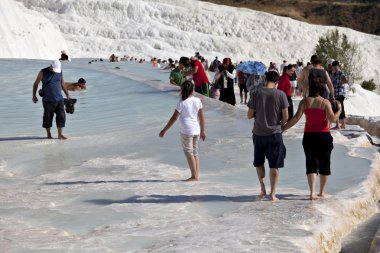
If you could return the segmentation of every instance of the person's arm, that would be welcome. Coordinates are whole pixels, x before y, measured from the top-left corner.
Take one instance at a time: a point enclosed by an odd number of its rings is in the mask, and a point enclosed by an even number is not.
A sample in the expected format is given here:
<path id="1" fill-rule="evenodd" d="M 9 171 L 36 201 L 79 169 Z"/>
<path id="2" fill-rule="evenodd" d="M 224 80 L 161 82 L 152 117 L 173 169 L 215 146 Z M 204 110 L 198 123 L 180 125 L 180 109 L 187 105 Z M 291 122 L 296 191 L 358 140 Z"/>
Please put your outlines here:
<path id="1" fill-rule="evenodd" d="M 348 80 L 344 74 L 342 77 L 341 83 L 340 81 L 340 85 L 342 85 L 342 86 L 347 83 L 348 83 Z"/>
<path id="2" fill-rule="evenodd" d="M 281 127 L 282 131 L 286 131 L 287 130 L 296 124 L 300 119 L 304 112 L 304 107 L 305 99 L 302 99 L 300 103 L 297 110 L 296 114 L 288 121 Z"/>
<path id="3" fill-rule="evenodd" d="M 227 69 L 226 72 L 227 76 L 231 79 L 234 79 L 236 75 L 236 70 L 234 70 L 231 74 Z"/>
<path id="4" fill-rule="evenodd" d="M 217 72 L 214 77 L 214 81 L 218 80 L 219 78 L 220 80 L 221 75 L 222 75 L 220 71 L 218 69 Z"/>
<path id="5" fill-rule="evenodd" d="M 198 70 L 198 66 L 194 66 L 196 67 L 192 67 L 191 70 L 190 70 L 185 73 L 185 77 L 187 75 L 192 75 L 196 74 Z"/>
<path id="6" fill-rule="evenodd" d="M 254 114 L 255 110 L 251 108 L 249 108 L 247 114 L 247 118 L 250 119 L 254 118 Z"/>
<path id="7" fill-rule="evenodd" d="M 307 67 L 303 68 L 301 74 L 299 78 L 297 78 L 297 81 L 300 85 L 302 91 L 303 97 L 307 97 L 306 96 L 307 87 L 305 87 L 305 83 L 307 68 L 305 68 Z"/>
<path id="8" fill-rule="evenodd" d="M 206 138 L 205 126 L 205 122 L 203 108 L 201 108 L 198 112 L 199 121 L 201 130 L 200 134 L 200 138 L 204 141 Z"/>
<path id="9" fill-rule="evenodd" d="M 159 134 L 160 137 L 164 137 L 165 134 L 169 129 L 176 121 L 180 115 L 180 113 L 176 110 L 175 110 L 172 116 L 169 120 L 165 127 L 163 128 Z"/>
<path id="10" fill-rule="evenodd" d="M 38 74 L 36 79 L 33 85 L 32 92 L 32 99 L 33 103 L 35 103 L 39 100 L 38 99 L 36 96 L 37 89 L 40 82 L 42 81 L 43 75 L 42 71 L 41 70 Z"/>
<path id="11" fill-rule="evenodd" d="M 334 98 L 335 97 L 334 94 L 334 88 L 329 75 L 327 71 L 325 71 L 326 74 L 327 84 L 330 91 L 330 97 Z"/>
<path id="12" fill-rule="evenodd" d="M 253 90 L 254 86 L 254 80 L 251 79 L 254 78 L 254 74 L 252 74 L 246 81 L 246 87 L 248 91 L 249 91 Z"/>
<path id="13" fill-rule="evenodd" d="M 288 107 L 286 107 L 282 109 L 282 115 L 281 126 L 283 126 L 288 122 L 289 116 Z"/>
<path id="14" fill-rule="evenodd" d="M 65 94 L 67 99 L 69 100 L 70 98 L 69 94 L 64 81 L 63 75 L 62 73 L 61 84 L 62 90 L 63 90 Z"/>
<path id="15" fill-rule="evenodd" d="M 339 101 L 335 100 L 336 104 L 337 102 L 338 111 L 334 113 L 332 109 L 330 101 L 329 101 L 325 99 L 323 102 L 325 106 L 325 110 L 326 114 L 327 117 L 330 122 L 336 122 L 339 118 L 341 111 L 341 105 Z"/>

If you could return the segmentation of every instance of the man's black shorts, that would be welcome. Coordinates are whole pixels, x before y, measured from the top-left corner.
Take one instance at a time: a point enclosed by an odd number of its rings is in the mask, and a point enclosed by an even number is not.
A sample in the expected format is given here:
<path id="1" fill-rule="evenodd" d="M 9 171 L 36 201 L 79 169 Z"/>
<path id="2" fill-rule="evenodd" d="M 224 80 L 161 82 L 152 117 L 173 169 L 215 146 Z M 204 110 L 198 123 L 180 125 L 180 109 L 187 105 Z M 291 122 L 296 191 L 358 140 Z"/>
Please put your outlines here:
<path id="1" fill-rule="evenodd" d="M 239 86 L 240 93 L 244 91 L 246 94 L 248 91 L 246 85 L 246 83 L 240 83 Z"/>
<path id="2" fill-rule="evenodd" d="M 53 120 L 54 114 L 56 114 L 56 126 L 59 128 L 65 127 L 65 122 L 66 116 L 64 106 L 64 101 L 63 99 L 60 101 L 55 103 L 43 102 L 44 111 L 43 120 L 43 128 L 51 128 Z"/>
<path id="3" fill-rule="evenodd" d="M 267 136 L 260 136 L 253 134 L 254 156 L 254 163 L 253 163 L 255 167 L 262 166 L 265 162 L 265 156 L 268 160 L 269 166 L 271 168 L 280 168 L 284 167 L 284 161 L 286 154 L 286 150 L 285 146 L 283 142 L 282 135 L 281 133 L 271 135 Z"/>
<path id="4" fill-rule="evenodd" d="M 306 158 L 306 174 L 314 173 L 324 175 L 331 175 L 330 164 L 331 154 L 333 147 L 333 138 L 329 132 L 314 132 L 312 133 L 304 133 L 303 140 L 302 144 L 303 144 L 305 154 Z"/>

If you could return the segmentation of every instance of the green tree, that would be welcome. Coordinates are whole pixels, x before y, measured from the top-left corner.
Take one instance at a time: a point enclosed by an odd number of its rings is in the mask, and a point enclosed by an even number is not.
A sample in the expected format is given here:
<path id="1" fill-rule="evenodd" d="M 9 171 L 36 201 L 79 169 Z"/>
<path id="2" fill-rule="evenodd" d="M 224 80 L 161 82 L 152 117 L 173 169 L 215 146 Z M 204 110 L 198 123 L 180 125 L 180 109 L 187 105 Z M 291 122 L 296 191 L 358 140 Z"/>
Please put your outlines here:
<path id="1" fill-rule="evenodd" d="M 327 64 L 328 59 L 334 59 L 340 62 L 340 66 L 343 71 L 352 81 L 362 77 L 360 76 L 362 69 L 362 61 L 360 51 L 358 45 L 354 42 L 349 41 L 346 34 L 340 32 L 336 29 L 328 31 L 324 36 L 319 37 L 318 43 L 315 49 L 316 53 L 322 60 L 324 65 L 328 65 Z"/>

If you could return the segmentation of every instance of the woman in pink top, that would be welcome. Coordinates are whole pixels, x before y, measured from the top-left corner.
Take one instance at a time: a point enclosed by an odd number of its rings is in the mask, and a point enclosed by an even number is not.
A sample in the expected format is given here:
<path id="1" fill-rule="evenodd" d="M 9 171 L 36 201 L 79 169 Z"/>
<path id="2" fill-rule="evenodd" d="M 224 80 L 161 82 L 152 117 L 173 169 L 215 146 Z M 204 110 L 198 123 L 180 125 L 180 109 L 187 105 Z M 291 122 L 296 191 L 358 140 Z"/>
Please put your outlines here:
<path id="1" fill-rule="evenodd" d="M 331 152 L 333 148 L 333 139 L 330 133 L 329 122 L 334 122 L 339 118 L 341 107 L 338 102 L 338 111 L 334 113 L 330 102 L 322 97 L 325 91 L 325 84 L 321 77 L 309 81 L 309 96 L 304 98 L 300 103 L 297 111 L 294 117 L 289 120 L 286 125 L 282 127 L 283 132 L 296 124 L 305 112 L 306 120 L 302 145 L 303 144 L 306 160 L 306 171 L 310 192 L 310 200 L 315 200 L 317 197 L 315 189 L 316 185 L 316 178 L 319 173 L 320 175 L 320 190 L 318 196 L 323 197 L 325 196 L 325 188 L 328 178 L 331 173 L 330 168 L 330 164 Z"/>

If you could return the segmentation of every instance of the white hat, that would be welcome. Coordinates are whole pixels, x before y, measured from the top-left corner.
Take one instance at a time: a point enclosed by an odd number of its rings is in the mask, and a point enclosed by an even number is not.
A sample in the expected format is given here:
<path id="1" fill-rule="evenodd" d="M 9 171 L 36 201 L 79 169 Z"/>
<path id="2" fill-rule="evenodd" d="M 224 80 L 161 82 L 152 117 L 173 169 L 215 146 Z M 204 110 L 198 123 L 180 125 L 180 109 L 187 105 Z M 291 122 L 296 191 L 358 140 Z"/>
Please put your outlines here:
<path id="1" fill-rule="evenodd" d="M 61 62 L 58 60 L 56 60 L 52 62 L 51 65 L 52 68 L 55 73 L 61 73 Z"/>
<path id="2" fill-rule="evenodd" d="M 336 60 L 332 59 L 328 59 L 327 63 L 329 64 L 327 65 L 332 65 L 332 63 Z"/>

